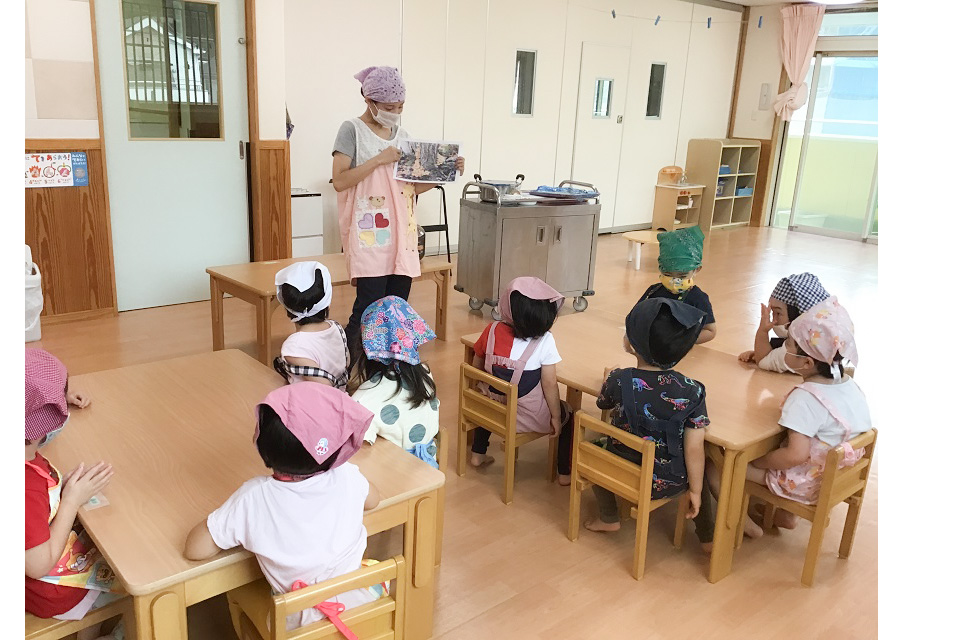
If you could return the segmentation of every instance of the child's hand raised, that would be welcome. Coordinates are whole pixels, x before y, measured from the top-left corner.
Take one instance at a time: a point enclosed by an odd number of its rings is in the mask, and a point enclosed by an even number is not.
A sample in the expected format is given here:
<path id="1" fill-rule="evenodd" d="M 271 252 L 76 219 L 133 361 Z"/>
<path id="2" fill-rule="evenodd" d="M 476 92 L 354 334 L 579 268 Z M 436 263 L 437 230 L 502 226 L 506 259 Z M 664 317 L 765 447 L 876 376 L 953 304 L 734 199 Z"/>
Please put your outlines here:
<path id="1" fill-rule="evenodd" d="M 772 311 L 768 305 L 761 303 L 761 310 L 759 326 L 760 330 L 766 332 L 770 331 L 775 326 L 772 317 Z"/>
<path id="2" fill-rule="evenodd" d="M 113 474 L 112 465 L 101 461 L 87 470 L 82 463 L 67 475 L 63 483 L 62 500 L 70 501 L 74 506 L 78 508 L 87 502 L 95 495 L 107 486 Z"/>

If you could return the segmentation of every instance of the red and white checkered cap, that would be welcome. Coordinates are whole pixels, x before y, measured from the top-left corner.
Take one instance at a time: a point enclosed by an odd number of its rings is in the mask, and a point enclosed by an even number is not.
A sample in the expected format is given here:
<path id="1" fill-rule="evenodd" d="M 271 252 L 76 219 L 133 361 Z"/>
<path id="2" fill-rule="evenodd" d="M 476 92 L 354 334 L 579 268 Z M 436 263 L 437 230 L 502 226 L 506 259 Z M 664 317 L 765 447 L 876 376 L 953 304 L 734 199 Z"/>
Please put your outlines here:
<path id="1" fill-rule="evenodd" d="M 32 440 L 39 439 L 64 424 L 68 414 L 66 398 L 67 370 L 64 364 L 53 355 L 41 349 L 25 348 L 25 438 Z"/>

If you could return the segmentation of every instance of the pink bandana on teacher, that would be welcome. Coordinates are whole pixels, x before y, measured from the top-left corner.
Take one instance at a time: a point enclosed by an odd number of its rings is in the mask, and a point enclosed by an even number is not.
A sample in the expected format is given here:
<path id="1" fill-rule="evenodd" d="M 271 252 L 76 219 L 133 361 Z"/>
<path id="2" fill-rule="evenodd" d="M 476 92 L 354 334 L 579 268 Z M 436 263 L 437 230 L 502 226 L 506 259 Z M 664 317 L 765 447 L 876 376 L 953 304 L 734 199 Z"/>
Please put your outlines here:
<path id="1" fill-rule="evenodd" d="M 396 68 L 387 66 L 374 66 L 365 68 L 353 76 L 361 83 L 361 92 L 364 97 L 380 103 L 396 103 L 405 101 L 405 86 L 400 73 Z"/>
<path id="2" fill-rule="evenodd" d="M 854 326 L 848 313 L 837 301 L 836 295 L 831 297 L 816 305 L 789 324 L 789 334 L 804 353 L 817 360 L 831 364 L 838 353 L 856 366 L 858 362 L 858 355 L 854 335 Z"/>
<path id="3" fill-rule="evenodd" d="M 526 276 L 516 278 L 508 283 L 500 295 L 498 306 L 503 321 L 513 326 L 513 320 L 510 305 L 511 294 L 516 291 L 531 299 L 538 300 L 546 300 L 556 303 L 558 312 L 562 307 L 564 302 L 564 296 L 539 278 Z"/>
<path id="4" fill-rule="evenodd" d="M 372 413 L 343 392 L 333 387 L 313 382 L 299 382 L 278 388 L 267 395 L 261 404 L 269 406 L 276 412 L 284 426 L 296 437 L 318 464 L 322 464 L 328 457 L 338 450 L 343 450 L 331 466 L 331 470 L 346 462 L 359 450 L 366 432 L 374 417 Z M 259 423 L 254 435 L 254 442 L 259 435 Z"/>

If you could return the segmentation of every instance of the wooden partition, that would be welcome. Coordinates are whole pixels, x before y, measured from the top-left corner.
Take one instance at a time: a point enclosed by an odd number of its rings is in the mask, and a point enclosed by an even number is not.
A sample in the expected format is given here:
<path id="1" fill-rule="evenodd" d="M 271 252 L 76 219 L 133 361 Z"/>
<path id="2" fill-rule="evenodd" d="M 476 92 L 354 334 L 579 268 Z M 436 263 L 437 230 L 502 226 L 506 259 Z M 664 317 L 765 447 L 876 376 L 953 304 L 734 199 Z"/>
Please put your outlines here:
<path id="1" fill-rule="evenodd" d="M 290 145 L 288 140 L 260 140 L 251 144 L 254 161 L 251 166 L 251 179 L 256 187 L 252 189 L 253 205 L 253 245 L 255 261 L 282 259 L 292 257 L 292 236 L 291 219 L 292 211 L 290 161 Z"/>
<path id="2" fill-rule="evenodd" d="M 41 274 L 44 300 L 43 317 L 56 316 L 60 319 L 75 319 L 117 313 L 112 243 L 103 150 L 101 139 L 27 139 L 25 143 L 25 153 L 61 151 L 87 152 L 89 185 L 82 187 L 25 188 L 25 241 L 30 247 Z"/>

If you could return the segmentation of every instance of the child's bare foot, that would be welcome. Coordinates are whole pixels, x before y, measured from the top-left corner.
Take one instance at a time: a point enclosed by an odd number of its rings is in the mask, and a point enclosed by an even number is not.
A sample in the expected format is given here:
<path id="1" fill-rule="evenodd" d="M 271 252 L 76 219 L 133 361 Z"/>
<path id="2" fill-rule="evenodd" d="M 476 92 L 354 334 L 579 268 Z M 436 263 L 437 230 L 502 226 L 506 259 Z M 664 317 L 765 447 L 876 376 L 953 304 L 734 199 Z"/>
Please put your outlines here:
<path id="1" fill-rule="evenodd" d="M 711 554 L 713 549 L 713 542 L 701 542 L 700 545 L 702 551 L 706 554 Z"/>
<path id="2" fill-rule="evenodd" d="M 571 475 L 567 474 L 568 475 L 558 474 L 557 479 L 559 486 L 569 486 L 571 483 Z"/>
<path id="3" fill-rule="evenodd" d="M 471 456 L 470 461 L 471 466 L 478 469 L 488 465 L 494 462 L 494 458 L 490 455 L 473 453 Z"/>
<path id="4" fill-rule="evenodd" d="M 754 539 L 762 537 L 763 533 L 763 529 L 749 517 L 747 517 L 744 526 L 744 533 L 746 536 Z"/>
<path id="5" fill-rule="evenodd" d="M 620 522 L 607 523 L 598 518 L 597 519 L 589 520 L 584 523 L 585 528 L 591 531 L 598 532 L 614 532 L 620 530 Z"/>
<path id="6" fill-rule="evenodd" d="M 792 529 L 796 528 L 798 519 L 796 515 L 783 509 L 777 509 L 774 516 L 774 525 L 779 528 L 788 529 Z"/>

